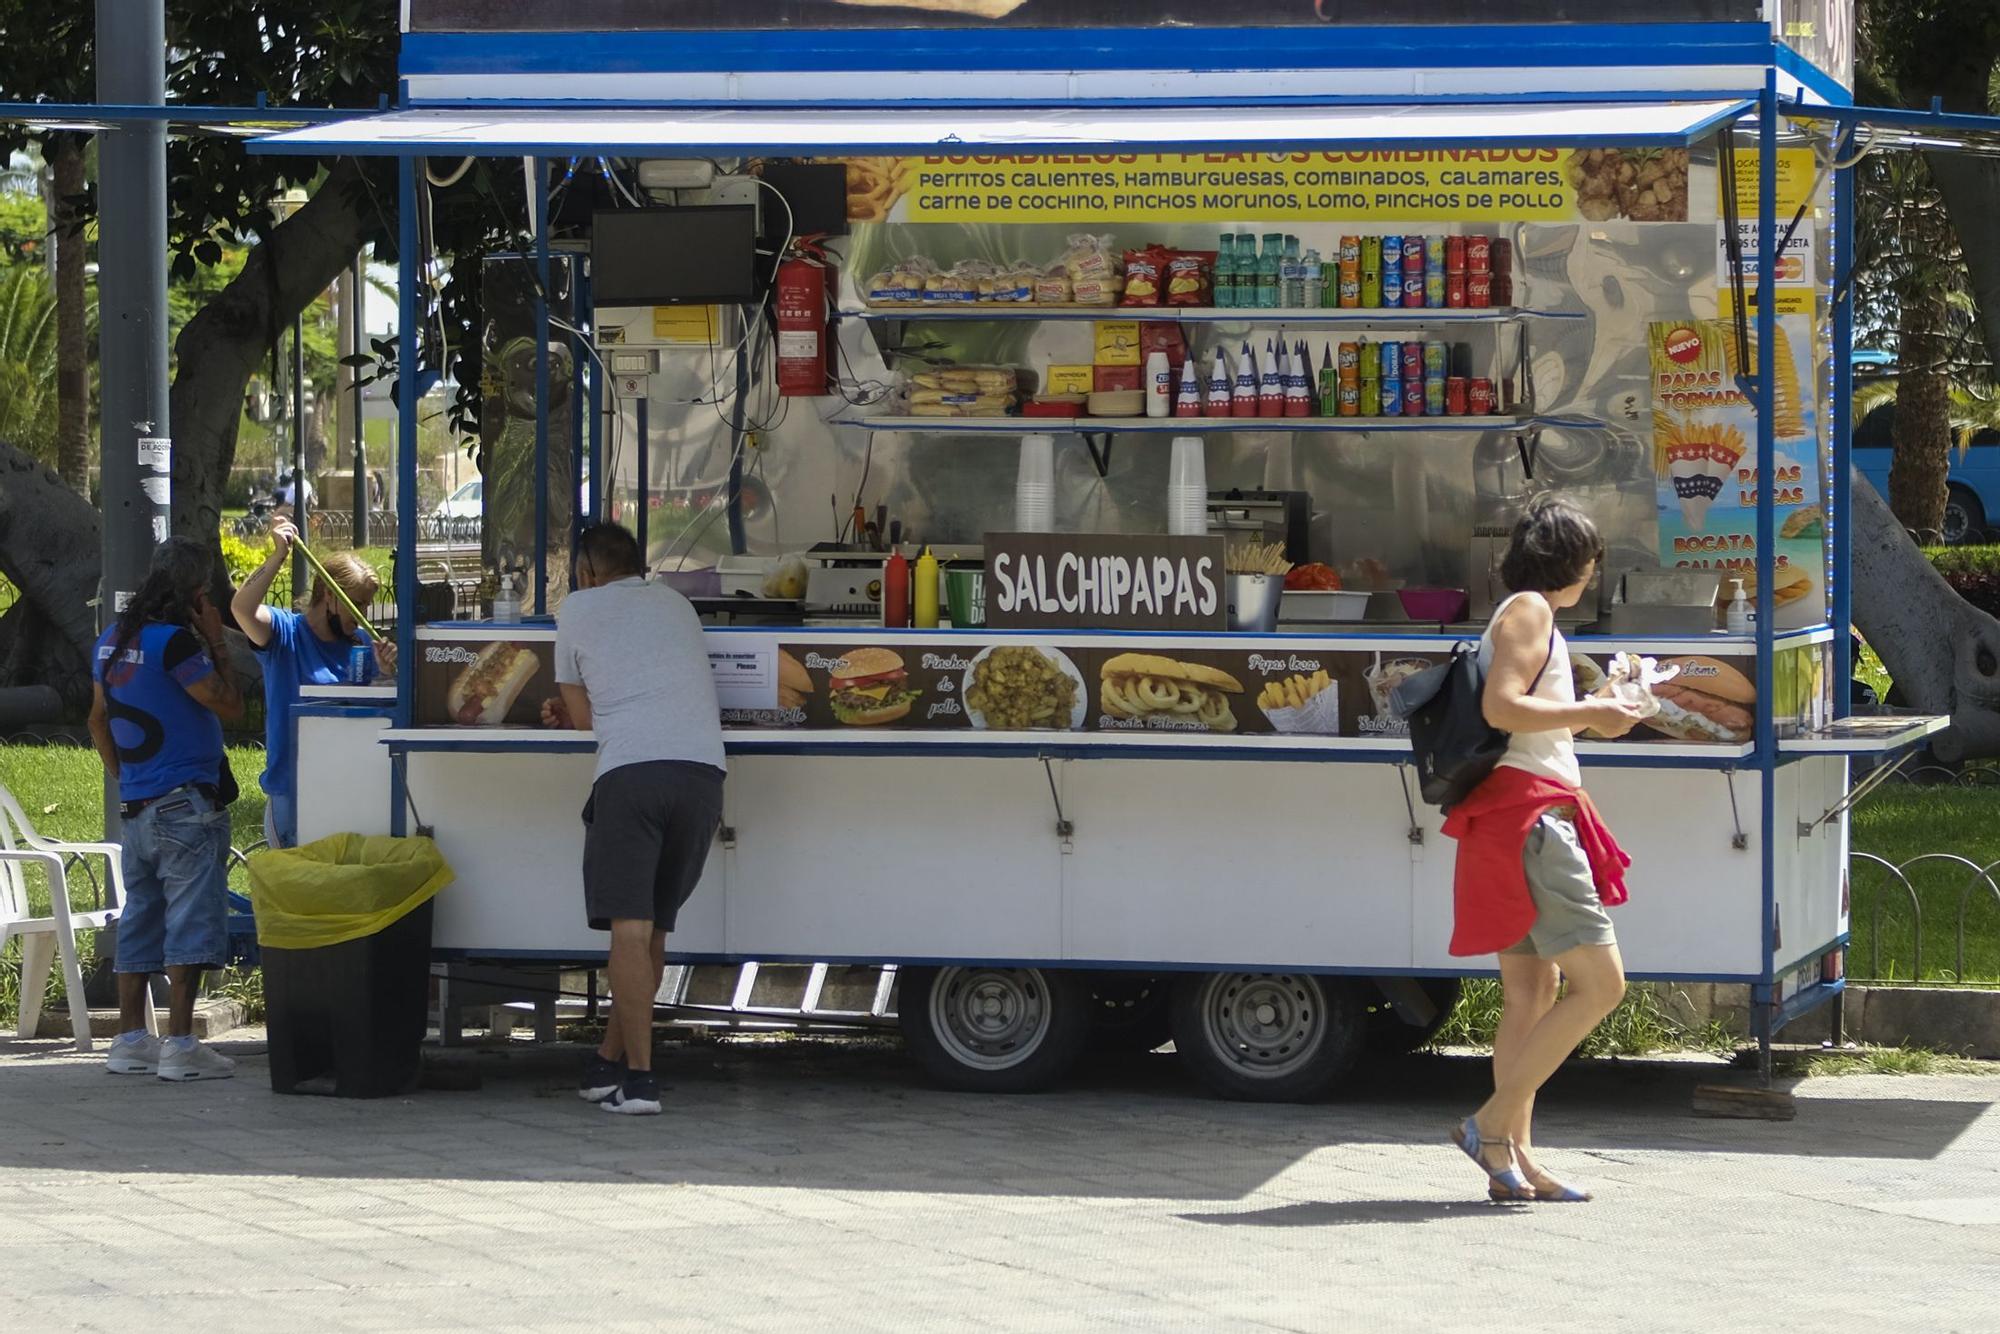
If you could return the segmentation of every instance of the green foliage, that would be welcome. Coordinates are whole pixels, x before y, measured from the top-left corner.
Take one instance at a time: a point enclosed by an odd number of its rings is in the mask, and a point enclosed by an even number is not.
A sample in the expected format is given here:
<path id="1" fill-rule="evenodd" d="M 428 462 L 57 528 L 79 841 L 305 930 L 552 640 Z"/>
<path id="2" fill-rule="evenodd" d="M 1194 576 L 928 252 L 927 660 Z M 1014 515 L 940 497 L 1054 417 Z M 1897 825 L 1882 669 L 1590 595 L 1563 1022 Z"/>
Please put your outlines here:
<path id="1" fill-rule="evenodd" d="M 1691 1027 L 1673 1013 L 1673 991 L 1659 985 L 1634 984 L 1618 1007 L 1577 1048 L 1582 1056 L 1642 1056 L 1665 1050 L 1729 1051 L 1736 1039 L 1717 1021 Z M 1501 1017 L 1502 985 L 1496 978 L 1467 978 L 1460 1001 L 1431 1045 L 1441 1047 L 1464 1046 L 1490 1048 Z"/>
<path id="2" fill-rule="evenodd" d="M 52 288 L 39 266 L 15 265 L 0 268 L 0 438 L 9 439 L 45 464 L 54 465 L 56 438 L 57 306 Z"/>
<path id="3" fill-rule="evenodd" d="M 248 540 L 225 529 L 219 535 L 222 556 L 231 587 L 241 587 L 270 555 L 270 540 L 264 537 Z M 288 607 L 293 604 L 290 565 L 288 561 L 280 570 L 266 598 L 268 604 Z"/>

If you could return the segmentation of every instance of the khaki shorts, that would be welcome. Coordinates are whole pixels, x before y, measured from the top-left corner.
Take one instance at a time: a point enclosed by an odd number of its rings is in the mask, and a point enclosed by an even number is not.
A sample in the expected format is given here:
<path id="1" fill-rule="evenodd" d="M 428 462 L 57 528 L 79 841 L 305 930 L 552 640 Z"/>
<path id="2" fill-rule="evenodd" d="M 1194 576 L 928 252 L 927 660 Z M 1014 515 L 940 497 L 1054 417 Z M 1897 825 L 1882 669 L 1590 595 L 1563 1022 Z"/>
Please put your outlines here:
<path id="1" fill-rule="evenodd" d="M 1615 946 L 1613 926 L 1595 888 L 1591 867 L 1571 821 L 1554 812 L 1543 815 L 1529 834 L 1523 853 L 1524 869 L 1537 916 L 1527 936 L 1501 953 L 1551 959 L 1580 946 Z"/>

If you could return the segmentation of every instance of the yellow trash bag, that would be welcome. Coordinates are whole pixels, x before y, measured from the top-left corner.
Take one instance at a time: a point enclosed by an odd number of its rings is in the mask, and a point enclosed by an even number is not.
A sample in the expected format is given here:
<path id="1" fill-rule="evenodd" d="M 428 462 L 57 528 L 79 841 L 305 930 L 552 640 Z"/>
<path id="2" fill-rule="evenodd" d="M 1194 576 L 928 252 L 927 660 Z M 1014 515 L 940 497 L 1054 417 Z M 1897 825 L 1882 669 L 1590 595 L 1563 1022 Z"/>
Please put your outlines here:
<path id="1" fill-rule="evenodd" d="M 297 848 L 273 850 L 254 855 L 247 861 L 259 946 L 286 949 L 311 949 L 335 945 L 377 933 L 433 897 L 456 878 L 432 839 L 337 834 Z"/>

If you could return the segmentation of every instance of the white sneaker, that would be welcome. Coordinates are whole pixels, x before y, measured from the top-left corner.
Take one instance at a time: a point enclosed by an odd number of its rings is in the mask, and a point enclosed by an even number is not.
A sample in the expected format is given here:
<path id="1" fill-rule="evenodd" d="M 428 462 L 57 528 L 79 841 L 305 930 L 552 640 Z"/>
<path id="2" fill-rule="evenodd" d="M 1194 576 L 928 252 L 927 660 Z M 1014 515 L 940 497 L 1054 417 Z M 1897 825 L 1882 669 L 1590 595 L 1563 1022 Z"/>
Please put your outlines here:
<path id="1" fill-rule="evenodd" d="M 180 1082 L 210 1079 L 223 1079 L 233 1077 L 235 1062 L 197 1041 L 185 1049 L 170 1041 L 162 1044 L 157 1074 L 161 1080 Z"/>
<path id="2" fill-rule="evenodd" d="M 121 1035 L 114 1040 L 107 1051 L 106 1067 L 110 1073 L 122 1075 L 143 1075 L 156 1073 L 160 1063 L 161 1043 L 158 1038 L 142 1032 L 137 1036 Z"/>

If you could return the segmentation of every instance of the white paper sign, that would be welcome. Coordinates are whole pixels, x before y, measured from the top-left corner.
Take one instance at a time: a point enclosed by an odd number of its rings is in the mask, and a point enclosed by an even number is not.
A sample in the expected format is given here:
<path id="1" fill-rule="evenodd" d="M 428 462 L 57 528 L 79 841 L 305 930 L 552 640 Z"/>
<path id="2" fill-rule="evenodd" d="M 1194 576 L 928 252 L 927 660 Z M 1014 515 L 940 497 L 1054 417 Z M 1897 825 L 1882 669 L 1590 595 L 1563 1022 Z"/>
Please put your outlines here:
<path id="1" fill-rule="evenodd" d="M 171 477 L 163 474 L 152 474 L 141 478 L 141 487 L 148 500 L 157 505 L 166 506 L 171 504 Z"/>
<path id="2" fill-rule="evenodd" d="M 709 649 L 708 657 L 719 706 L 722 710 L 775 710 L 778 706 L 777 648 L 773 642 L 738 646 L 717 646 Z"/>
<path id="3" fill-rule="evenodd" d="M 138 465 L 141 469 L 164 473 L 170 471 L 171 439 L 164 437 L 139 436 L 136 443 Z"/>

